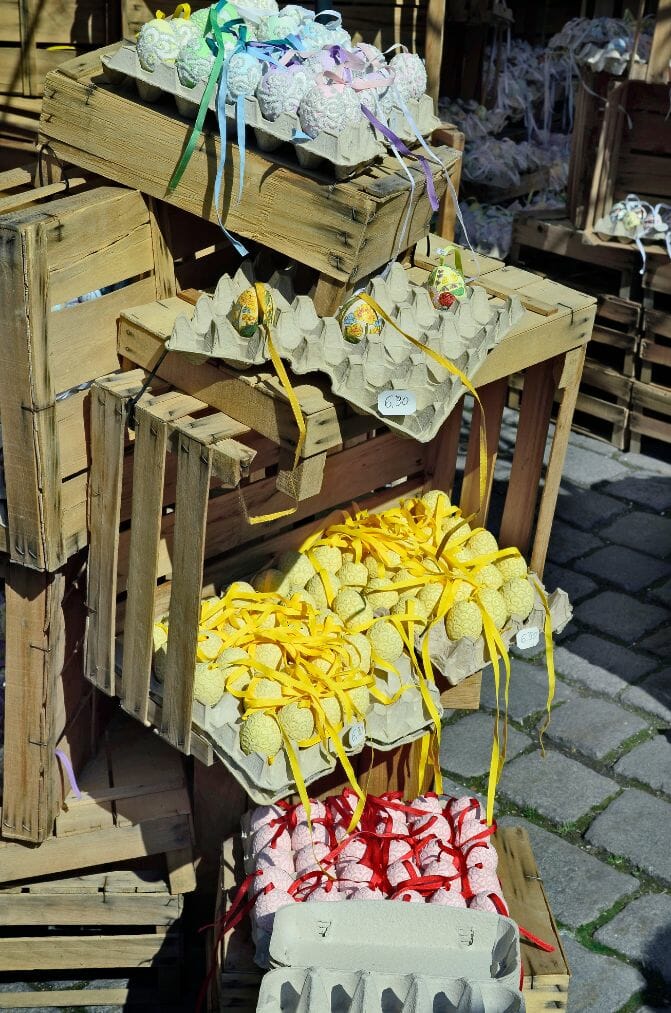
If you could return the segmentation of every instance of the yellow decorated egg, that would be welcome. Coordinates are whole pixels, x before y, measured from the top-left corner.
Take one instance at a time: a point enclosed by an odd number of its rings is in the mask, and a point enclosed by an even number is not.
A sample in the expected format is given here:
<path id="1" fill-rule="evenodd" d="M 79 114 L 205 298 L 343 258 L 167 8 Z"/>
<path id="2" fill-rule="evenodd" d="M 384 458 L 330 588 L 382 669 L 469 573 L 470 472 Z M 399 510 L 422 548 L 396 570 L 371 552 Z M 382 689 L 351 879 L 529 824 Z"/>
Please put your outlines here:
<path id="1" fill-rule="evenodd" d="M 439 265 L 432 270 L 427 280 L 427 288 L 434 307 L 438 309 L 449 309 L 456 301 L 460 301 L 466 298 L 466 287 L 463 275 L 454 268 L 446 265 Z"/>
<path id="2" fill-rule="evenodd" d="M 384 325 L 384 321 L 370 305 L 358 297 L 353 297 L 345 302 L 337 314 L 343 336 L 346 341 L 354 344 L 358 343 L 365 337 L 380 334 Z"/>
<path id="3" fill-rule="evenodd" d="M 230 312 L 230 319 L 236 330 L 244 337 L 253 337 L 261 323 L 270 326 L 275 322 L 277 313 L 272 294 L 266 285 L 258 283 L 243 291 L 234 302 Z"/>

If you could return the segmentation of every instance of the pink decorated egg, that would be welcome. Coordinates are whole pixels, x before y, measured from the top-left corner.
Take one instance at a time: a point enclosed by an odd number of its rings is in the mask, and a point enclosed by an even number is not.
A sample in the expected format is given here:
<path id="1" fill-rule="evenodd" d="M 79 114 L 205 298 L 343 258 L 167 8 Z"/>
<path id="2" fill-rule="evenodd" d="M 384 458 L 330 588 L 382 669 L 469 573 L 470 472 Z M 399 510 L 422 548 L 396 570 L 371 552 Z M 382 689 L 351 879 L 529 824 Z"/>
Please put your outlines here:
<path id="1" fill-rule="evenodd" d="M 386 876 L 391 886 L 395 888 L 401 884 L 413 879 L 419 878 L 419 870 L 415 863 L 409 860 L 404 861 L 398 861 L 390 865 L 386 872 Z"/>
<path id="2" fill-rule="evenodd" d="M 455 889 L 451 890 L 440 888 L 430 897 L 429 902 L 430 903 L 461 908 L 467 908 L 467 903 L 459 889 Z"/>
<path id="3" fill-rule="evenodd" d="M 394 899 L 404 902 L 424 903 L 426 898 L 420 893 L 411 889 L 408 889 L 397 895 Z"/>
<path id="4" fill-rule="evenodd" d="M 299 823 L 294 829 L 291 834 L 291 846 L 294 852 L 298 852 L 307 846 L 313 843 L 328 844 L 328 832 L 324 824 L 312 823 L 312 833 L 306 823 Z"/>
<path id="5" fill-rule="evenodd" d="M 366 866 L 359 863 L 349 863 L 351 864 L 341 866 L 339 873 L 339 883 L 340 889 L 350 890 L 356 884 L 365 884 L 370 882 L 373 877 L 373 870 Z"/>
<path id="6" fill-rule="evenodd" d="M 314 844 L 309 844 L 295 853 L 294 859 L 296 871 L 298 875 L 302 875 L 306 872 L 322 868 L 325 856 L 329 854 L 329 847 L 324 844 L 316 843 Z"/>
<path id="7" fill-rule="evenodd" d="M 268 848 L 275 851 L 289 851 L 291 848 L 291 839 L 288 832 L 284 829 L 280 827 L 275 827 L 268 823 L 261 826 L 254 834 L 252 842 L 252 849 L 253 853 L 257 853 Z"/>
<path id="8" fill-rule="evenodd" d="M 364 841 L 358 838 L 351 838 L 344 846 L 337 857 L 338 864 L 344 866 L 351 863 L 357 864 L 363 858 L 367 851 L 367 847 Z"/>
<path id="9" fill-rule="evenodd" d="M 473 812 L 477 814 L 478 819 L 481 815 L 481 809 L 480 804 L 476 798 L 465 796 L 451 800 L 448 806 L 448 814 L 454 819 L 463 812 Z"/>
<path id="10" fill-rule="evenodd" d="M 273 805 L 267 806 L 260 806 L 253 810 L 250 819 L 250 833 L 254 834 L 260 827 L 267 824 L 276 819 L 287 819 L 287 812 L 278 806 Z"/>
<path id="11" fill-rule="evenodd" d="M 454 877 L 460 877 L 459 869 L 453 859 L 445 853 L 436 860 L 431 861 L 422 867 L 422 876 L 431 876 L 442 877 L 450 879 Z"/>
<path id="12" fill-rule="evenodd" d="M 465 860 L 466 868 L 479 867 L 485 869 L 491 872 L 495 872 L 498 865 L 498 856 L 494 846 L 485 845 L 477 846 L 468 851 Z"/>
<path id="13" fill-rule="evenodd" d="M 468 870 L 466 875 L 465 880 L 473 894 L 477 894 L 485 892 L 499 893 L 501 888 L 498 878 L 494 872 L 476 867 Z"/>
<path id="14" fill-rule="evenodd" d="M 349 900 L 380 900 L 385 899 L 385 896 L 380 889 L 374 889 L 364 886 L 358 888 L 350 893 L 348 897 Z"/>
<path id="15" fill-rule="evenodd" d="M 281 891 L 287 892 L 292 885 L 295 877 L 286 870 L 279 868 L 266 867 L 262 869 L 253 881 L 251 882 L 249 892 L 252 895 L 268 886 Z"/>
<path id="16" fill-rule="evenodd" d="M 500 913 L 503 909 L 508 910 L 504 900 L 500 894 L 495 894 L 503 908 L 497 907 L 489 893 L 482 893 L 474 896 L 468 903 L 468 907 L 472 910 L 484 911 L 494 913 Z"/>
<path id="17" fill-rule="evenodd" d="M 328 902 L 339 901 L 343 899 L 343 895 L 338 890 L 335 886 L 330 889 L 324 885 L 316 889 L 306 897 L 306 902 L 315 901 L 324 901 Z"/>
<path id="18" fill-rule="evenodd" d="M 259 929 L 267 932 L 271 932 L 275 914 L 281 907 L 295 902 L 293 897 L 285 891 L 278 889 L 274 889 L 265 894 L 262 894 L 255 902 L 253 910 L 256 923 Z"/>
<path id="19" fill-rule="evenodd" d="M 388 847 L 388 864 L 391 865 L 397 862 L 413 858 L 413 851 L 409 844 L 406 840 L 390 840 Z"/>
<path id="20" fill-rule="evenodd" d="M 281 869 L 291 874 L 295 873 L 294 856 L 290 850 L 279 850 L 268 847 L 258 852 L 254 857 L 255 864 L 257 869 Z"/>

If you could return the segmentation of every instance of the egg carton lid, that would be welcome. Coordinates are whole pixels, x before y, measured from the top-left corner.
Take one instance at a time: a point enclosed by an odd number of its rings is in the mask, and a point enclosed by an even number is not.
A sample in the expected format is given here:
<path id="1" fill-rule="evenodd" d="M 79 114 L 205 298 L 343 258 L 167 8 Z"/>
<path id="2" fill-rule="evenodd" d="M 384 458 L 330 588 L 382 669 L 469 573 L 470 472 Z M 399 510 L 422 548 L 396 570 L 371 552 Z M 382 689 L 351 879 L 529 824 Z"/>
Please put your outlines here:
<path id="1" fill-rule="evenodd" d="M 309 168 L 315 159 L 328 161 L 334 165 L 337 175 L 347 176 L 385 153 L 384 145 L 378 140 L 369 121 L 362 117 L 360 124 L 347 127 L 337 135 L 322 131 L 315 139 L 294 142 L 294 132 L 301 129 L 298 117 L 283 113 L 273 122 L 263 116 L 255 95 L 245 99 L 245 124 L 251 128 L 275 139 L 278 145 L 287 142 L 295 146 L 299 162 Z M 112 84 L 121 74 L 135 81 L 140 96 L 148 102 L 158 98 L 161 93 L 173 97 L 181 115 L 194 118 L 207 85 L 204 81 L 190 89 L 181 84 L 175 67 L 159 64 L 152 73 L 141 68 L 135 45 L 131 43 L 124 43 L 114 53 L 101 56 L 102 69 Z M 227 119 L 234 123 L 236 118 L 236 104 L 227 102 L 225 107 Z M 208 108 L 216 113 L 216 94 L 212 95 Z M 268 146 L 260 137 L 260 147 Z"/>
<path id="2" fill-rule="evenodd" d="M 597 221 L 593 229 L 596 234 L 605 236 L 609 238 L 614 237 L 627 240 L 631 243 L 635 241 L 636 236 L 632 232 L 624 227 L 621 221 L 613 221 L 609 216 L 605 216 Z M 651 230 L 640 234 L 639 239 L 643 242 L 652 242 L 666 239 L 668 231 Z"/>
<path id="3" fill-rule="evenodd" d="M 283 968 L 268 972 L 262 979 L 257 1009 L 258 1013 L 275 1013 L 280 1009 L 285 1013 L 425 1013 L 439 1009 L 445 1013 L 517 1013 L 526 1009 L 522 994 L 501 986 L 458 980 L 413 975 L 377 974 L 367 971 L 352 972 L 326 971 L 319 968 Z M 404 904 L 407 909 L 416 905 Z"/>
<path id="4" fill-rule="evenodd" d="M 400 745 L 414 741 L 433 726 L 433 720 L 426 710 L 422 696 L 412 671 L 410 660 L 405 653 L 395 664 L 401 675 L 401 682 L 410 686 L 394 704 L 386 705 L 373 700 L 371 709 L 366 717 L 366 742 L 383 751 L 389 751 Z M 443 710 L 440 700 L 440 693 L 434 683 L 428 685 L 429 692 L 439 714 L 442 718 Z M 388 689 L 383 680 L 377 678 L 378 688 L 384 692 Z M 399 680 L 394 679 L 394 688 Z"/>
<path id="5" fill-rule="evenodd" d="M 443 622 L 438 622 L 426 633 L 418 634 L 415 639 L 417 650 L 421 650 L 424 637 L 428 635 L 431 662 L 443 675 L 451 685 L 456 685 L 469 676 L 480 670 L 491 661 L 483 635 L 476 642 L 465 638 L 452 642 L 447 635 Z M 546 615 L 540 595 L 536 589 L 534 607 L 525 621 L 511 617 L 500 632 L 501 638 L 508 648 L 521 630 L 537 629 L 542 643 Z M 568 596 L 561 588 L 547 596 L 548 605 L 553 633 L 560 633 L 571 619 L 573 613 Z"/>
<path id="6" fill-rule="evenodd" d="M 433 438 L 463 393 L 463 383 L 386 322 L 379 336 L 365 336 L 357 345 L 346 341 L 335 317 L 318 317 L 313 301 L 308 296 L 295 296 L 288 276 L 274 275 L 267 284 L 279 315 L 272 337 L 282 357 L 288 361 L 296 375 L 319 371 L 328 375 L 333 391 L 356 409 L 376 418 L 395 431 L 426 443 Z M 434 308 L 425 288 L 409 281 L 401 264 L 392 264 L 387 277 L 374 277 L 365 289 L 402 329 L 448 359 L 468 377 L 473 377 L 489 352 L 524 313 L 515 296 L 496 308 L 480 286 L 468 288 L 468 298 L 445 312 Z M 215 357 L 240 368 L 261 364 L 269 359 L 263 338 L 245 339 L 236 330 L 228 317 L 237 297 L 252 284 L 253 267 L 248 261 L 232 277 L 222 276 L 213 297 L 201 295 L 190 320 L 184 313 L 176 319 L 167 349 Z M 408 390 L 415 395 L 417 410 L 405 416 L 390 416 L 380 412 L 377 395 L 388 390 Z"/>

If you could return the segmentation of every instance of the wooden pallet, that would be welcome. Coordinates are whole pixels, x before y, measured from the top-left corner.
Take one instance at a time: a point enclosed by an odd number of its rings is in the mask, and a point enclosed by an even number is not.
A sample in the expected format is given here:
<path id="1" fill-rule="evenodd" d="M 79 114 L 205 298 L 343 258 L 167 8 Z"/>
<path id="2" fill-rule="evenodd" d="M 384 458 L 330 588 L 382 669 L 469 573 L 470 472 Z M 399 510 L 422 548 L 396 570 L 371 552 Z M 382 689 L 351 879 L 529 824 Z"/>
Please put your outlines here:
<path id="1" fill-rule="evenodd" d="M 499 858 L 498 873 L 511 918 L 528 931 L 555 947 L 554 953 L 546 953 L 521 938 L 521 948 L 524 977 L 523 990 L 527 1013 L 567 1009 L 570 972 L 555 920 L 546 896 L 527 832 L 521 827 L 499 829 L 493 839 Z M 216 963 L 219 972 L 213 976 L 208 1008 L 211 1013 L 232 1009 L 245 1013 L 252 1013 L 256 1008 L 262 972 L 253 962 L 253 948 L 249 919 L 244 919 L 242 923 L 226 936 L 216 948 L 210 938 L 210 961 Z M 239 837 L 229 837 L 223 844 L 215 916 L 215 924 L 224 915 L 244 875 Z"/>
<path id="2" fill-rule="evenodd" d="M 77 170 L 70 170 L 67 180 L 34 187 L 30 171 L 13 170 L 0 175 L 0 303 L 5 309 L 5 327 L 0 360 L 0 414 L 3 426 L 5 474 L 9 519 L 9 529 L 0 529 L 0 551 L 8 551 L 12 560 L 34 569 L 54 571 L 87 542 L 87 473 L 90 457 L 88 438 L 89 392 L 86 385 L 117 367 L 116 321 L 121 308 L 173 293 L 179 284 L 192 284 L 196 269 L 203 285 L 217 278 L 223 269 L 220 233 L 215 228 L 182 213 L 175 216 L 134 192 L 118 186 L 97 186 L 86 181 Z M 53 310 L 87 293 L 109 286 L 122 286 L 98 299 Z"/>
<path id="3" fill-rule="evenodd" d="M 92 970 L 108 969 L 114 973 L 141 971 L 155 992 L 153 1001 L 161 998 L 168 1004 L 177 1000 L 181 951 L 180 919 L 184 897 L 172 891 L 164 871 L 159 868 L 140 868 L 131 866 L 67 877 L 51 877 L 0 889 L 0 973 L 31 977 L 31 972 L 49 972 L 51 979 L 66 971 L 78 979 Z M 0 991 L 0 1009 L 84 1005 L 124 1005 L 135 990 L 112 985 L 77 991 L 48 988 L 37 991 Z M 153 1000 L 145 992 L 147 1007 Z"/>
<path id="4" fill-rule="evenodd" d="M 42 91 L 45 75 L 78 52 L 111 42 L 118 37 L 118 8 L 114 0 L 61 0 L 56 4 L 46 4 L 37 0 L 5 0 L 0 9 L 0 93 L 39 96 Z"/>
<path id="5" fill-rule="evenodd" d="M 228 175 L 223 200 L 223 214 L 227 228 L 319 271 L 320 280 L 316 295 L 320 312 L 327 313 L 339 305 L 348 287 L 380 268 L 396 255 L 409 201 L 413 200 L 411 220 L 402 244 L 407 250 L 430 231 L 431 212 L 423 172 L 411 167 L 416 181 L 415 197 L 411 195 L 410 182 L 391 156 L 347 182 L 335 184 L 324 176 L 300 170 L 292 157 L 247 150 L 242 199 L 237 201 L 239 162 L 237 147 L 231 142 L 227 154 Z M 168 195 L 168 183 L 191 127 L 176 111 L 173 103 L 145 104 L 129 89 L 112 88 L 101 79 L 100 51 L 70 62 L 50 76 L 45 86 L 41 133 L 59 157 L 216 222 L 212 185 L 218 159 L 219 139 L 208 124 L 178 188 Z M 439 148 L 437 153 L 451 173 L 459 160 L 459 153 Z M 440 197 L 446 186 L 443 170 L 433 167 L 435 189 Z"/>
<path id="6" fill-rule="evenodd" d="M 647 440 L 654 441 L 651 446 L 661 443 L 667 445 L 671 442 L 671 389 L 634 380 L 632 395 L 630 425 L 631 431 L 630 450 L 640 452 L 644 438 L 645 439 L 644 450 L 647 445 Z"/>
<path id="7" fill-rule="evenodd" d="M 644 314 L 643 333 L 639 350 L 639 368 L 638 375 L 642 383 L 653 383 L 659 386 L 671 387 L 671 313 L 655 310 L 646 310 Z"/>
<path id="8" fill-rule="evenodd" d="M 5 840 L 0 841 L 0 883 L 4 884 L 129 861 L 151 855 L 166 854 L 171 893 L 187 893 L 195 887 L 192 850 L 191 807 L 182 759 L 177 753 L 137 723 L 119 715 L 112 722 L 102 737 L 95 757 L 84 769 L 79 779 L 80 799 L 72 789 L 67 795 L 63 811 L 56 817 L 53 834 L 38 847 Z"/>

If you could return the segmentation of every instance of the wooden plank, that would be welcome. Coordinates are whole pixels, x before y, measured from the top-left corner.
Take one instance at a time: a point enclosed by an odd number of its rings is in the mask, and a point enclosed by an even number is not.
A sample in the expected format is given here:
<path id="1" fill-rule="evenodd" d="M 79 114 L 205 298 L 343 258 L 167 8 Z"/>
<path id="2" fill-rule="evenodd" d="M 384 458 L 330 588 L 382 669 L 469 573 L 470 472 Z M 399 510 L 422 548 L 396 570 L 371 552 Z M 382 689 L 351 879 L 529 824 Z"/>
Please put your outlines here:
<path id="1" fill-rule="evenodd" d="M 459 442 L 463 410 L 463 397 L 452 411 L 432 441 L 426 446 L 425 459 L 425 470 L 427 477 L 431 479 L 432 488 L 440 489 L 451 495 L 455 477 Z"/>
<path id="2" fill-rule="evenodd" d="M 188 753 L 190 745 L 197 638 L 208 510 L 209 489 L 211 473 L 211 451 L 183 433 L 179 433 L 178 462 L 173 551 L 173 578 L 169 613 L 180 616 L 180 624 L 171 624 L 168 638 L 161 733 L 174 745 Z"/>
<path id="3" fill-rule="evenodd" d="M 0 1009 L 6 1009 L 10 1010 L 40 1008 L 39 1004 L 48 999 L 50 1006 L 58 1007 L 65 1006 L 86 1006 L 91 1005 L 120 1006 L 124 1008 L 129 1000 L 135 1001 L 136 989 L 132 989 L 122 988 L 84 989 L 76 991 L 70 990 L 53 990 L 5 992 L 0 993 Z M 149 1004 L 144 1007 L 150 1009 Z"/>
<path id="4" fill-rule="evenodd" d="M 41 574 L 10 564 L 6 587 L 6 675 L 5 698 L 2 833 L 6 838 L 37 843 L 44 840 L 50 832 L 60 798 L 56 798 L 53 771 L 57 732 L 55 722 L 56 681 L 63 666 L 65 646 L 65 629 L 61 610 L 65 591 L 65 577 L 62 571 L 53 575 Z"/>
<path id="5" fill-rule="evenodd" d="M 426 36 L 424 48 L 424 53 L 428 79 L 427 90 L 437 104 L 439 93 L 443 51 L 445 20 L 445 0 L 429 0 L 427 7 L 427 16 Z"/>
<path id="6" fill-rule="evenodd" d="M 0 926 L 95 926 L 164 925 L 171 925 L 180 914 L 179 897 L 168 894 L 116 894 L 102 890 L 97 894 L 50 895 L 29 893 L 0 895 Z M 4 947 L 5 940 L 1 939 L 0 950 Z"/>
<path id="7" fill-rule="evenodd" d="M 127 584 L 126 626 L 123 650 L 122 706 L 129 713 L 146 723 L 153 647 L 152 640 L 154 597 L 159 550 L 168 426 L 140 404 L 135 409 L 135 433 L 133 476 L 133 492 L 129 554 L 132 565 L 129 569 Z"/>
<path id="8" fill-rule="evenodd" d="M 4 222 L 0 224 L 0 304 L 12 310 L 5 319 L 4 337 L 0 351 L 0 393 L 4 438 L 4 467 L 10 525 L 10 556 L 17 562 L 37 568 L 54 568 L 62 558 L 62 533 L 60 529 L 60 493 L 61 475 L 55 428 L 55 410 L 48 359 L 43 340 L 48 309 L 46 233 L 42 224 L 18 229 L 7 228 Z M 39 494 L 44 487 L 52 492 L 47 498 Z"/>
<path id="9" fill-rule="evenodd" d="M 90 509 L 89 518 L 90 534 L 85 662 L 86 677 L 110 696 L 114 693 L 114 661 L 115 657 L 114 618 L 116 603 L 120 509 L 126 424 L 125 411 L 125 398 L 99 384 L 94 387 L 91 396 L 91 436 Z M 140 390 L 142 372 L 129 373 L 127 392 Z"/>
<path id="10" fill-rule="evenodd" d="M 495 466 L 498 452 L 503 411 L 506 404 L 508 385 L 508 378 L 503 378 L 481 388 L 479 392 L 482 408 L 474 402 L 460 501 L 460 507 L 465 517 L 475 513 L 475 524 L 481 526 L 486 524 L 492 492 Z M 484 419 L 487 451 L 486 480 L 483 501 L 480 500 L 480 452 L 481 418 L 484 413 Z"/>
<path id="11" fill-rule="evenodd" d="M 669 79 L 669 64 L 671 60 L 671 0 L 658 0 L 654 31 L 651 50 L 648 60 L 648 67 L 646 79 L 648 83 L 659 82 L 668 85 Z"/>
<path id="12" fill-rule="evenodd" d="M 499 536 L 499 545 L 503 548 L 514 545 L 526 558 L 530 544 L 546 441 L 555 393 L 554 362 L 550 359 L 529 368 L 525 376 L 525 385 L 531 396 L 523 397 L 518 426 L 516 442 Z"/>
<path id="13" fill-rule="evenodd" d="M 42 971 L 69 968 L 121 968 L 142 967 L 150 964 L 160 955 L 166 959 L 178 959 L 177 941 L 156 933 L 140 933 L 127 935 L 69 936 L 58 936 L 58 946 L 54 946 L 54 940 L 35 936 L 3 938 L 0 950 L 0 972 L 10 972 L 36 970 Z"/>
<path id="14" fill-rule="evenodd" d="M 531 569 L 542 579 L 563 469 L 580 383 L 585 356 L 585 345 L 566 353 L 566 377 L 563 396 L 556 420 L 554 433 L 537 519 L 530 562 Z M 511 484 L 514 479 L 511 472 Z"/>
<path id="15" fill-rule="evenodd" d="M 455 686 L 451 686 L 441 691 L 441 703 L 444 708 L 464 710 L 479 710 L 482 678 L 482 672 L 478 672 L 467 677 L 460 683 Z"/>
<path id="16" fill-rule="evenodd" d="M 150 198 L 147 203 L 148 207 L 152 242 L 156 299 L 160 299 L 177 295 L 177 284 L 175 274 L 175 265 L 171 251 L 172 245 L 170 223 L 167 205 Z M 130 301 L 125 305 L 131 305 Z"/>

